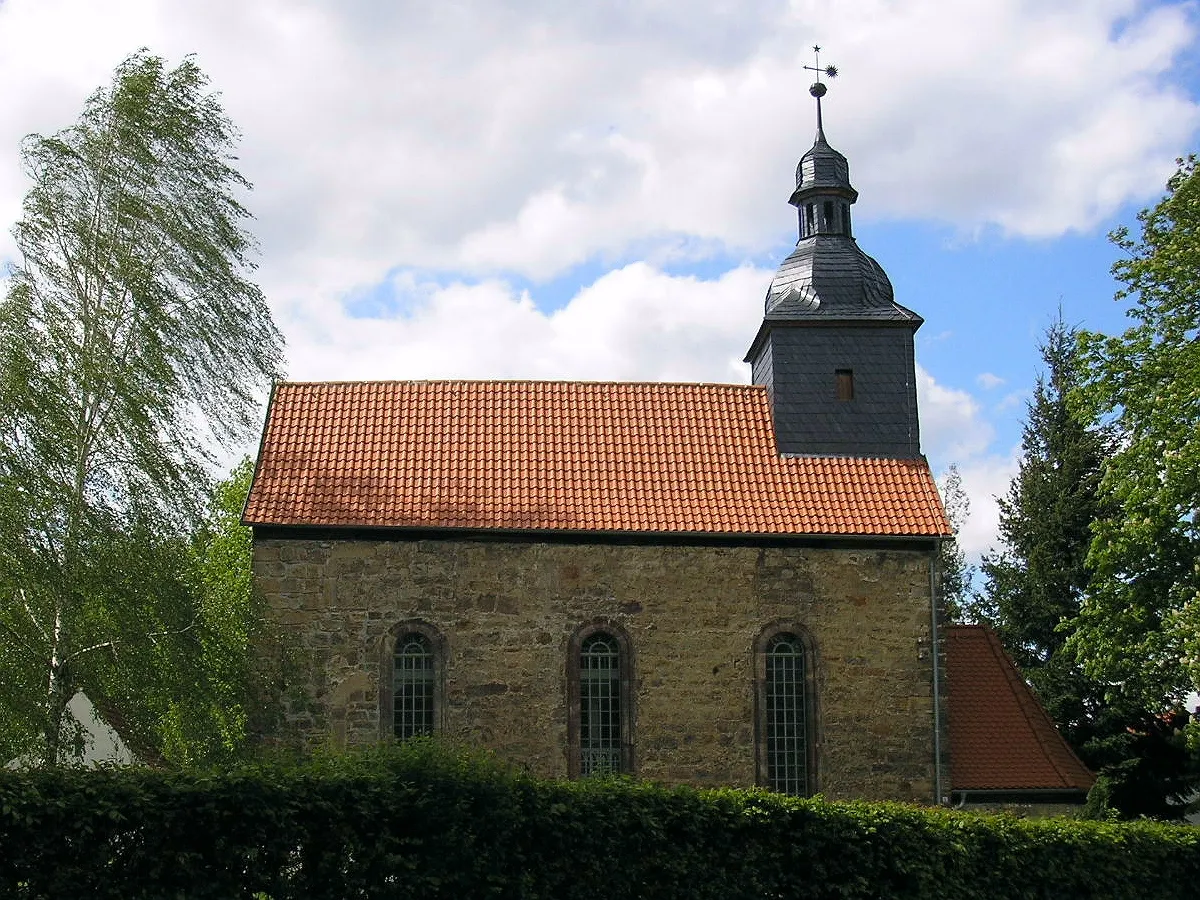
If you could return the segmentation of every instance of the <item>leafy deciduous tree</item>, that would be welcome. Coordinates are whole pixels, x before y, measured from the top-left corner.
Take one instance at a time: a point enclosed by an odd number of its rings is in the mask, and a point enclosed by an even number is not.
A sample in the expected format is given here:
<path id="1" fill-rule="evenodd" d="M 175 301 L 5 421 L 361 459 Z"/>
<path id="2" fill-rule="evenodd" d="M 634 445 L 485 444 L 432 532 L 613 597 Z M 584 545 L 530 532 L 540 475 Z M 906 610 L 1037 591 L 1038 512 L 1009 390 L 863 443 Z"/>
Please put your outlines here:
<path id="1" fill-rule="evenodd" d="M 1136 239 L 1123 227 L 1111 237 L 1128 256 L 1114 264 L 1113 273 L 1124 285 L 1116 298 L 1133 300 L 1128 313 L 1134 324 L 1119 336 L 1083 335 L 1087 376 L 1078 393 L 1088 415 L 1110 418 L 1121 440 L 1106 464 L 1100 488 L 1106 508 L 1097 520 L 1089 560 L 1095 571 L 1092 589 L 1082 606 L 1071 643 L 1089 673 L 1109 685 L 1109 693 L 1164 713 L 1200 685 L 1200 177 L 1194 157 L 1181 161 L 1162 202 L 1138 215 L 1142 233 Z"/>
<path id="2" fill-rule="evenodd" d="M 119 65 L 110 86 L 90 96 L 76 125 L 49 137 L 31 135 L 21 149 L 32 184 L 14 233 L 21 256 L 0 305 L 0 666 L 8 744 L 23 743 L 50 764 L 66 757 L 72 735 L 66 702 L 80 689 L 125 725 L 123 736 L 135 746 L 161 746 L 159 711 L 142 703 L 169 670 L 173 643 L 194 639 L 199 619 L 187 575 L 187 539 L 210 485 L 211 447 L 249 439 L 260 392 L 279 369 L 282 341 L 259 289 L 247 279 L 252 240 L 241 224 L 247 213 L 236 196 L 250 186 L 231 165 L 235 130 L 191 59 L 169 71 L 159 58 L 141 51 Z"/>
<path id="3" fill-rule="evenodd" d="M 953 622 L 961 619 L 968 604 L 975 568 L 967 563 L 965 555 L 957 542 L 957 536 L 968 519 L 970 512 L 970 503 L 961 482 L 961 476 L 956 465 L 952 464 L 945 471 L 938 486 L 955 537 L 941 542 L 939 554 L 943 600 L 947 617 Z"/>
<path id="4" fill-rule="evenodd" d="M 1038 381 L 1026 415 L 1020 467 L 1007 495 L 1000 500 L 1002 550 L 984 556 L 985 589 L 974 605 L 977 614 L 996 628 L 1004 644 L 1080 757 L 1101 776 L 1092 801 L 1124 816 L 1179 817 L 1193 776 L 1193 764 L 1184 744 L 1181 728 L 1187 717 L 1144 704 L 1088 671 L 1077 656 L 1074 635 L 1091 589 L 1093 571 L 1089 563 L 1093 523 L 1109 512 L 1099 485 L 1115 442 L 1111 430 L 1098 424 L 1072 401 L 1084 376 L 1079 366 L 1079 333 L 1066 327 L 1060 318 L 1050 326 L 1040 350 L 1046 367 Z"/>
<path id="5" fill-rule="evenodd" d="M 216 485 L 189 552 L 189 583 L 197 603 L 195 671 L 179 673 L 183 678 L 202 679 L 205 685 L 191 701 L 181 703 L 171 696 L 163 718 L 164 741 L 168 758 L 188 762 L 219 758 L 239 750 L 255 717 L 271 710 L 264 661 L 253 652 L 270 644 L 273 637 L 265 631 L 258 594 L 252 580 L 252 531 L 239 521 L 253 477 L 253 461 L 246 457 L 236 466 L 228 478 Z"/>

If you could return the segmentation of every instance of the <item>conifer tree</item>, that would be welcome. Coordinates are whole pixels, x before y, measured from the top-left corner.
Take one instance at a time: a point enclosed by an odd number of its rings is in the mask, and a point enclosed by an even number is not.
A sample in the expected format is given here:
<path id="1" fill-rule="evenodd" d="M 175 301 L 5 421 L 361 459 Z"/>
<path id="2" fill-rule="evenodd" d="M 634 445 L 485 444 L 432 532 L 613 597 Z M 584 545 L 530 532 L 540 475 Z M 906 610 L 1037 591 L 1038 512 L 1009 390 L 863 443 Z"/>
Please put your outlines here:
<path id="1" fill-rule="evenodd" d="M 1091 541 L 1091 524 L 1099 513 L 1099 484 L 1110 441 L 1104 430 L 1083 419 L 1068 401 L 1079 380 L 1075 361 L 1078 333 L 1064 324 L 1060 316 L 1048 329 L 1039 348 L 1045 368 L 1037 380 L 1022 434 L 1022 456 L 1017 474 L 1004 497 L 999 498 L 1001 549 L 984 556 L 984 618 L 990 620 L 1008 651 L 1070 742 L 1082 749 L 1094 735 L 1102 693 L 1098 685 L 1085 676 L 1078 662 L 1065 649 L 1068 625 L 1077 616 L 1090 579 L 1087 557 Z"/>
<path id="2" fill-rule="evenodd" d="M 1028 407 L 1018 473 L 1000 504 L 1001 549 L 983 557 L 984 588 L 973 611 L 996 629 L 1004 645 L 1082 761 L 1101 776 L 1091 805 L 1128 817 L 1178 818 L 1187 810 L 1184 802 L 1195 780 L 1195 762 L 1184 737 L 1187 714 L 1143 702 L 1142 698 L 1099 676 L 1079 654 L 1078 635 L 1095 587 L 1093 525 L 1113 512 L 1101 484 L 1117 443 L 1110 428 L 1095 422 L 1076 401 L 1087 374 L 1081 367 L 1080 334 L 1063 323 L 1060 316 L 1047 331 L 1040 349 L 1045 366 Z"/>

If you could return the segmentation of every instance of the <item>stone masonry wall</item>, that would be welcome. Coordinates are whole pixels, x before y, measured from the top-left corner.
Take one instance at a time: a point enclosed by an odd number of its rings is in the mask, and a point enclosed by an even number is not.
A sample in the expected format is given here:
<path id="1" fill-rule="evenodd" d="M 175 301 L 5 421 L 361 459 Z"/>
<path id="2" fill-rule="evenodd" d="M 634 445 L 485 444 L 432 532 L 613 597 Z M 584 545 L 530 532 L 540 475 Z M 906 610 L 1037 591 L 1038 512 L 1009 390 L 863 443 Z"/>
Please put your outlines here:
<path id="1" fill-rule="evenodd" d="M 929 626 L 930 556 L 924 552 L 700 546 L 644 546 L 441 540 L 352 541 L 257 539 L 254 554 L 255 574 L 273 617 L 298 652 L 299 670 L 285 714 L 284 739 L 357 745 L 380 739 L 379 676 L 385 639 L 397 623 L 416 619 L 440 630 L 446 645 L 444 734 L 486 747 L 542 776 L 567 774 L 567 646 L 570 635 L 586 621 L 618 622 L 630 636 L 634 660 L 634 762 L 637 776 L 668 783 L 747 786 L 755 782 L 754 640 L 775 621 L 802 625 L 815 645 L 817 789 L 828 797 L 933 801 L 933 721 Z"/>

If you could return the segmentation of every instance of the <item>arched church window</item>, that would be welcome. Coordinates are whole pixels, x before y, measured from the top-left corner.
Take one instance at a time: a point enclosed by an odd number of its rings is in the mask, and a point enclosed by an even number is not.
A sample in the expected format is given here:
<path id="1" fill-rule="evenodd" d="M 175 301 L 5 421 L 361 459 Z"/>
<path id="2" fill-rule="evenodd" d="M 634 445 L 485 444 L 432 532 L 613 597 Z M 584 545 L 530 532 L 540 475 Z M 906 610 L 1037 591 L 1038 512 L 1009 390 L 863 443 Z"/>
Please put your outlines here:
<path id="1" fill-rule="evenodd" d="M 761 636 L 756 649 L 758 682 L 758 758 L 759 782 L 774 791 L 801 796 L 811 795 L 815 784 L 814 718 L 812 680 L 812 656 L 809 643 L 798 628 L 781 626 L 769 629 Z"/>
<path id="2" fill-rule="evenodd" d="M 615 640 L 610 635 L 599 633 L 591 636 L 582 644 L 580 659 L 580 725 L 581 775 L 587 775 L 619 772 L 621 768 L 621 742 L 619 650 Z"/>
<path id="3" fill-rule="evenodd" d="M 402 740 L 432 734 L 440 728 L 443 699 L 444 644 L 438 631 L 425 623 L 409 622 L 394 627 L 385 643 L 380 686 L 380 723 L 382 736 Z"/>
<path id="4" fill-rule="evenodd" d="M 586 626 L 575 633 L 570 643 L 568 666 L 569 674 L 569 771 L 574 776 L 632 772 L 632 696 L 630 647 L 624 632 L 615 625 L 605 623 Z"/>
<path id="5" fill-rule="evenodd" d="M 433 653 L 428 640 L 421 634 L 413 632 L 402 636 L 397 642 L 394 661 L 393 706 L 394 735 L 401 739 L 431 734 L 433 730 L 434 686 L 434 664 Z"/>

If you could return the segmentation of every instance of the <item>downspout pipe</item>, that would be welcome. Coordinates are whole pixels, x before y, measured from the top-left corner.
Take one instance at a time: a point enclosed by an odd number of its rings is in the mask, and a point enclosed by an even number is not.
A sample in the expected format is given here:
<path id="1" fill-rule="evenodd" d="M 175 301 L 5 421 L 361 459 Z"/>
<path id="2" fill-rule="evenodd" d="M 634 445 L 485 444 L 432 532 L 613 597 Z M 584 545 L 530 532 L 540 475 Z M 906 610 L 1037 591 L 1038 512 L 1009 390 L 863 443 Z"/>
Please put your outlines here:
<path id="1" fill-rule="evenodd" d="M 939 539 L 934 544 L 929 560 L 930 612 L 933 707 L 934 796 L 936 804 L 944 804 L 947 799 L 943 796 L 942 779 L 942 741 L 941 688 L 939 624 L 939 590 L 938 567 L 943 540 Z"/>

